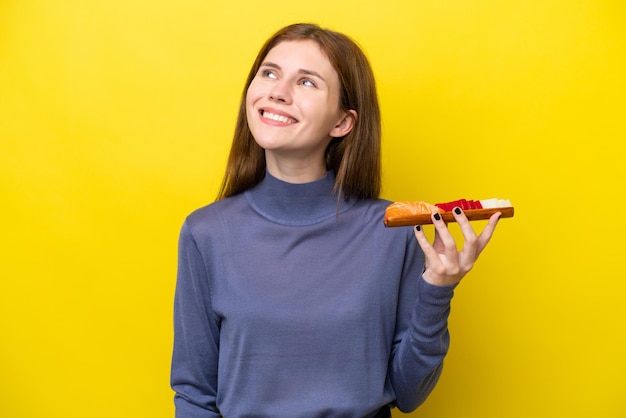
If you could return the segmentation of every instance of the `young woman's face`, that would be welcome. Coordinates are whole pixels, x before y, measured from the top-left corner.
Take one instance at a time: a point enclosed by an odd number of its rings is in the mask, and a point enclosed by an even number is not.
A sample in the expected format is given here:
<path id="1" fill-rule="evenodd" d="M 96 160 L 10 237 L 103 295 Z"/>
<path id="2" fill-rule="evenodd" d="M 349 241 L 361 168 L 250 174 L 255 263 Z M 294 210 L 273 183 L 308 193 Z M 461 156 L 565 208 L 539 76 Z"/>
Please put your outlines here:
<path id="1" fill-rule="evenodd" d="M 352 114 L 340 110 L 339 105 L 340 83 L 336 72 L 327 58 L 314 41 L 284 41 L 269 51 L 247 91 L 246 101 L 247 119 L 252 134 L 259 145 L 265 149 L 269 169 L 272 159 L 297 161 L 312 164 L 323 164 L 325 150 L 332 137 L 345 136 L 353 126 Z"/>

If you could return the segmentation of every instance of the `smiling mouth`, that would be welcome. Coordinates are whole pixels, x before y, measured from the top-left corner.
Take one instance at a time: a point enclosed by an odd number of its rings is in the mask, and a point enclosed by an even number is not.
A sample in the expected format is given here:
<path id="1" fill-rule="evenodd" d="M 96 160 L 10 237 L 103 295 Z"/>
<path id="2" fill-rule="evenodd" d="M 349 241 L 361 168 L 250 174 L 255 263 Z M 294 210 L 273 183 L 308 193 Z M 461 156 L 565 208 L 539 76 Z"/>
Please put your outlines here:
<path id="1" fill-rule="evenodd" d="M 283 123 L 288 124 L 296 123 L 297 121 L 295 119 L 269 112 L 262 110 L 261 109 L 260 113 L 263 118 Z"/>

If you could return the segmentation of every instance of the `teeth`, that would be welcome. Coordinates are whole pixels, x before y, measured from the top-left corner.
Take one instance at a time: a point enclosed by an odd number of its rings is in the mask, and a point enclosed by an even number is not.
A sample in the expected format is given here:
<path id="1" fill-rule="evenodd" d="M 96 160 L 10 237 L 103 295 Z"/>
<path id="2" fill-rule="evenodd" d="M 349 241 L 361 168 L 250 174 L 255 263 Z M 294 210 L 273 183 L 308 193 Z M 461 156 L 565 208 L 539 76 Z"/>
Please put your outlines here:
<path id="1" fill-rule="evenodd" d="M 279 115 L 264 111 L 262 115 L 265 118 L 280 122 L 289 124 L 294 123 L 294 120 L 290 118 L 280 115 Z"/>

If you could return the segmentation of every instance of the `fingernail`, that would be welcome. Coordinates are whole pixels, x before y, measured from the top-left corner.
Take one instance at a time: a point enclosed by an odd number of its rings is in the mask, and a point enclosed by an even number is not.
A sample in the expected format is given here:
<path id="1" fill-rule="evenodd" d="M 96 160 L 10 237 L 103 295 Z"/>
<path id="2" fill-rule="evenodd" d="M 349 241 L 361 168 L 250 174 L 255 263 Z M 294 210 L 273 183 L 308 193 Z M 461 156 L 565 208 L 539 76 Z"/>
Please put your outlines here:
<path id="1" fill-rule="evenodd" d="M 416 225 L 415 227 L 416 231 L 419 231 L 417 232 L 421 231 L 421 227 L 420 225 Z"/>
<path id="2" fill-rule="evenodd" d="M 458 207 L 457 206 L 454 210 L 454 212 L 458 215 L 460 215 L 462 212 L 460 208 Z"/>
<path id="3" fill-rule="evenodd" d="M 440 217 L 439 213 L 435 213 L 434 215 L 434 219 L 437 221 L 441 220 L 441 215 Z"/>

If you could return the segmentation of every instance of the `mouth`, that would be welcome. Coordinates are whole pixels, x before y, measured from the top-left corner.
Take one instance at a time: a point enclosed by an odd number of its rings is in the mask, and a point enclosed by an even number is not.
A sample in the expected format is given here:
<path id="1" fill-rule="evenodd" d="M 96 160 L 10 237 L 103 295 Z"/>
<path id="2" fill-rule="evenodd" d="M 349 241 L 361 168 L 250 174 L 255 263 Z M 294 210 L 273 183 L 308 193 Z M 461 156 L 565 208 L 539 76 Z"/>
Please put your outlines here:
<path id="1" fill-rule="evenodd" d="M 259 112 L 262 118 L 286 124 L 292 124 L 297 122 L 297 120 L 288 116 L 267 111 L 263 110 L 260 110 Z"/>

